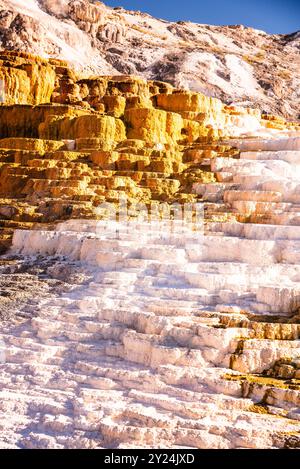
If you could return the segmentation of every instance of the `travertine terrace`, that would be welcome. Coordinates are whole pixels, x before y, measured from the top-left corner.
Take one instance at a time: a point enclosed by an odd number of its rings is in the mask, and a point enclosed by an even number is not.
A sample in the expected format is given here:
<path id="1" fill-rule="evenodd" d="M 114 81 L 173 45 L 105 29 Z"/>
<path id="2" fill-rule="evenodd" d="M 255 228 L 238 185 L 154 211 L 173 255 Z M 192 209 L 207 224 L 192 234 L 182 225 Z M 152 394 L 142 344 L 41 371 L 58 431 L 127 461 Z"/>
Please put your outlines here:
<path id="1" fill-rule="evenodd" d="M 63 62 L 8 52 L 2 53 L 0 71 L 5 83 L 0 115 L 0 205 L 3 253 L 0 267 L 3 280 L 24 275 L 22 303 L 15 299 L 15 314 L 2 321 L 0 379 L 1 447 L 43 448 L 295 448 L 300 446 L 300 315 L 300 197 L 300 125 L 253 109 L 225 106 L 221 101 L 196 93 L 176 89 L 167 84 L 130 76 L 80 78 Z M 161 209 L 174 203 L 202 208 L 201 223 L 173 218 L 142 219 L 140 207 Z M 29 290 L 35 277 L 39 279 L 39 296 L 32 307 Z M 116 220 L 110 220 L 102 208 L 105 201 L 115 210 Z M 130 216 L 123 220 L 119 200 L 125 199 Z M 0 298 L 2 308 L 11 311 L 10 294 Z"/>

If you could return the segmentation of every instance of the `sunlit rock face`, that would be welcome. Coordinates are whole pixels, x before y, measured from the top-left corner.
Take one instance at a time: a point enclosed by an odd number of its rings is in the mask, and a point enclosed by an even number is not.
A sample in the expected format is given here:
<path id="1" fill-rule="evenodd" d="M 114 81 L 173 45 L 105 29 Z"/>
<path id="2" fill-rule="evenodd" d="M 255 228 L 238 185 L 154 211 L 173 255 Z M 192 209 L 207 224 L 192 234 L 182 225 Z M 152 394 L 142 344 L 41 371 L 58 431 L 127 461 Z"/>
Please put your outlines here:
<path id="1" fill-rule="evenodd" d="M 0 73 L 6 77 L 0 115 L 0 203 L 1 249 L 11 248 L 0 259 L 0 320 L 0 378 L 1 446 L 9 448 L 299 448 L 300 355 L 300 297 L 299 124 L 252 109 L 224 105 L 220 100 L 198 93 L 179 90 L 166 83 L 130 76 L 97 76 L 82 79 L 62 61 L 40 59 L 29 55 L 3 52 L 0 58 Z M 93 9 L 86 11 L 92 24 L 102 20 Z M 74 15 L 82 15 L 81 2 L 74 2 Z M 42 78 L 37 82 L 38 70 Z"/>
<path id="2" fill-rule="evenodd" d="M 202 200 L 202 189 L 192 190 L 192 186 L 216 182 L 218 175 L 216 157 L 238 156 L 246 143 L 240 137 L 260 136 L 269 139 L 279 134 L 285 146 L 284 138 L 289 138 L 289 144 L 297 148 L 297 136 L 293 141 L 289 134 L 296 135 L 299 125 L 275 116 L 261 114 L 260 110 L 224 105 L 220 100 L 198 93 L 176 89 L 169 84 L 133 76 L 95 76 L 91 78 L 81 78 L 61 60 L 48 60 L 21 53 L 3 51 L 0 56 L 1 111 L 0 116 L 0 225 L 3 229 L 0 241 L 1 250 L 9 245 L 14 227 L 29 228 L 36 223 L 54 222 L 61 219 L 95 216 L 95 209 L 104 201 L 117 203 L 121 195 L 127 196 L 129 203 L 136 200 L 148 205 L 152 202 L 182 203 Z M 228 212 L 225 205 L 208 209 L 207 219 L 221 219 L 234 218 L 234 212 Z"/>
<path id="3" fill-rule="evenodd" d="M 0 0 L 0 47 L 7 49 L 34 54 L 46 58 L 53 57 L 68 61 L 80 71 L 87 75 L 109 74 L 114 75 L 130 74 L 142 76 L 147 79 L 166 81 L 177 87 L 203 93 L 209 96 L 219 98 L 229 104 L 242 105 L 249 107 L 258 107 L 263 111 L 288 117 L 299 118 L 299 88 L 300 80 L 299 45 L 300 37 L 299 32 L 287 35 L 273 34 L 240 25 L 214 26 L 181 21 L 175 23 L 157 19 L 139 11 L 127 11 L 121 7 L 111 8 L 101 2 L 92 0 L 27 0 L 25 5 L 23 0 Z"/>

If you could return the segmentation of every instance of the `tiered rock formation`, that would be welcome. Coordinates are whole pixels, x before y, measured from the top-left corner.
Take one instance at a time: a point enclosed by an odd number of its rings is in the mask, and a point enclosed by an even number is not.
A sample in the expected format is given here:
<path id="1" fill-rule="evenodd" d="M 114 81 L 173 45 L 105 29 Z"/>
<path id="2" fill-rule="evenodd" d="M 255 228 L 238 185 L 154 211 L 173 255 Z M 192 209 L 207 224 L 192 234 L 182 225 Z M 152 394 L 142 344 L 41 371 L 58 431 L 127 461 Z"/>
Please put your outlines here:
<path id="1" fill-rule="evenodd" d="M 0 186 L 3 238 L 7 241 L 15 227 L 36 229 L 14 231 L 13 248 L 4 261 L 13 255 L 27 257 L 38 266 L 47 258 L 49 275 L 66 275 L 76 266 L 83 274 L 68 292 L 38 300 L 40 314 L 17 324 L 4 324 L 2 338 L 5 361 L 0 367 L 2 446 L 38 448 L 105 447 L 139 447 L 250 448 L 299 447 L 300 352 L 299 345 L 299 264 L 299 180 L 300 130 L 298 125 L 252 110 L 225 106 L 220 101 L 195 93 L 177 90 L 166 84 L 133 77 L 98 77 L 81 80 L 62 63 L 35 59 L 26 55 L 3 54 L 2 73 L 9 67 L 14 78 L 5 91 L 10 104 L 2 104 L 0 116 Z M 204 210 L 204 225 L 182 224 L 175 220 L 147 222 L 135 219 L 139 212 L 135 202 L 143 202 L 147 208 L 161 202 L 199 202 Z M 129 222 L 101 220 L 101 203 L 105 201 L 118 209 L 121 196 L 128 196 Z M 36 67 L 44 71 L 47 93 L 35 80 Z M 75 219 L 54 226 L 56 221 L 69 218 Z M 27 94 L 28 85 L 37 91 L 33 99 L 31 91 Z M 23 104 L 11 104 L 19 96 Z"/>
<path id="2" fill-rule="evenodd" d="M 0 184 L 0 224 L 5 230 L 3 238 L 6 247 L 14 227 L 29 227 L 38 222 L 44 223 L 71 217 L 94 216 L 94 210 L 102 201 L 117 202 L 121 194 L 126 194 L 130 200 L 139 200 L 149 205 L 150 201 L 196 201 L 199 197 L 190 190 L 194 183 L 214 182 L 216 179 L 209 163 L 218 155 L 225 157 L 239 153 L 231 144 L 221 145 L 218 139 L 238 135 L 243 132 L 257 130 L 263 126 L 281 129 L 296 128 L 294 124 L 286 124 L 284 120 L 261 115 L 260 111 L 224 106 L 220 101 L 200 94 L 177 90 L 168 84 L 131 77 L 97 77 L 89 79 L 80 79 L 62 62 L 54 60 L 47 61 L 22 54 L 5 52 L 1 56 L 0 76 L 5 84 L 0 119 L 0 149 L 1 153 Z M 225 211 L 223 206 L 215 211 Z"/>
<path id="3" fill-rule="evenodd" d="M 59 225 L 55 231 L 15 231 L 13 252 L 23 256 L 46 256 L 53 261 L 51 272 L 63 272 L 70 265 L 80 265 L 91 278 L 70 292 L 42 302 L 40 315 L 17 329 L 8 324 L 2 337 L 5 344 L 6 362 L 3 366 L 1 402 L 6 414 L 2 419 L 3 433 L 2 446 L 34 448 L 114 447 L 173 448 L 295 448 L 300 446 L 300 405 L 299 289 L 299 261 L 296 250 L 299 243 L 299 222 L 275 212 L 281 225 L 226 223 L 210 224 L 211 234 L 205 235 L 175 221 L 154 223 L 73 220 Z M 247 170 L 257 169 L 255 190 L 247 192 L 253 206 L 268 195 L 263 187 L 265 165 L 281 170 L 280 181 L 299 170 L 293 159 L 296 151 L 272 152 L 273 159 L 259 160 L 255 151 L 242 154 L 246 159 L 232 159 L 230 169 L 234 177 L 239 175 L 240 162 L 248 165 Z M 16 399 L 21 405 L 17 416 L 13 409 Z M 220 192 L 224 191 L 224 183 L 217 183 Z M 219 174 L 228 177 L 226 169 Z M 17 374 L 17 382 L 9 379 Z"/>

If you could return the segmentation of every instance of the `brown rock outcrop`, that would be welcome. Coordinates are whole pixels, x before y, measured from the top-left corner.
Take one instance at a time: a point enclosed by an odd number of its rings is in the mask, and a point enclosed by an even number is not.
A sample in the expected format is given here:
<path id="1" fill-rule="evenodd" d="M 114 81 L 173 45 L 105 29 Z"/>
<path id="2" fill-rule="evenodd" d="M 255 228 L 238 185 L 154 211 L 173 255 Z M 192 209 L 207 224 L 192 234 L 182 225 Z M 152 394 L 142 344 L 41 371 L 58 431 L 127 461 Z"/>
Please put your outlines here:
<path id="1" fill-rule="evenodd" d="M 167 81 L 177 88 L 199 91 L 222 100 L 229 104 L 257 107 L 262 111 L 299 119 L 299 69 L 299 31 L 292 34 L 273 34 L 243 26 L 214 26 L 181 21 L 174 23 L 152 17 L 140 11 L 127 11 L 121 7 L 111 8 L 96 0 L 27 0 L 25 9 L 21 0 L 0 0 L 0 47 L 21 52 L 31 53 L 45 58 L 52 57 L 69 61 L 79 71 L 89 75 L 125 75 L 141 75 L 149 79 Z M 16 82 L 26 79 L 27 75 L 17 72 Z"/>
<path id="2" fill-rule="evenodd" d="M 0 55 L 0 79 L 3 83 L 4 96 L 2 98 L 6 104 L 35 104 L 48 103 L 54 90 L 56 75 L 53 65 L 48 61 L 37 57 L 31 58 L 28 54 L 24 55 L 12 52 L 2 52 Z"/>

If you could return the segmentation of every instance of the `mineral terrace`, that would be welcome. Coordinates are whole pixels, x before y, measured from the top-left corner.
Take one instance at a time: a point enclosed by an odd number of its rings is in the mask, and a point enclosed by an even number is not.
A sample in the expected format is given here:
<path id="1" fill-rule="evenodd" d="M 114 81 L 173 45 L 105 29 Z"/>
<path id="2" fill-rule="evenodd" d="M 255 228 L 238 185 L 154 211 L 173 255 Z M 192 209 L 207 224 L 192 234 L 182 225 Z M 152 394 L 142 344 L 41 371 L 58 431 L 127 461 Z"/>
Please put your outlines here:
<path id="1" fill-rule="evenodd" d="M 0 52 L 0 78 L 2 82 L 0 113 L 0 222 L 1 229 L 0 286 L 0 443 L 3 448 L 300 448 L 300 124 L 253 109 L 225 105 L 217 99 L 132 75 L 80 77 L 61 60 L 37 58 L 26 53 Z M 167 218 L 164 211 L 176 207 L 191 207 L 193 217 L 181 221 L 172 210 Z"/>

